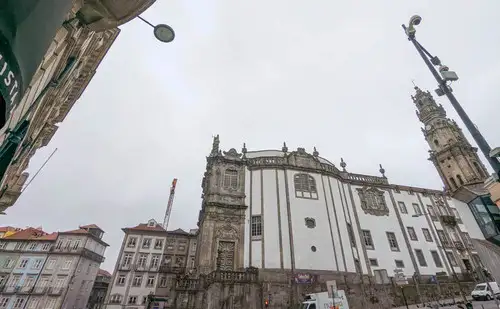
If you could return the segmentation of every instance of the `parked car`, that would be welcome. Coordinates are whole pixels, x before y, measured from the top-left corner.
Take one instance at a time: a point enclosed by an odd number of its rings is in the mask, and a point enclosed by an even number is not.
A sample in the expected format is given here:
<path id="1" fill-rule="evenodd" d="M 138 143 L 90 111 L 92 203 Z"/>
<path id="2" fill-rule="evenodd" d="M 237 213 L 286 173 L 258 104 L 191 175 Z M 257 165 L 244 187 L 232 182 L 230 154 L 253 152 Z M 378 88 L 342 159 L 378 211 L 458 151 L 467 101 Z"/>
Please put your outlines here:
<path id="1" fill-rule="evenodd" d="M 498 297 L 499 294 L 500 296 L 500 289 L 497 283 L 498 282 L 489 282 L 489 286 L 488 288 L 488 283 L 480 283 L 476 285 L 474 289 L 471 293 L 472 298 L 475 300 L 490 300 L 495 298 L 493 297 Z"/>

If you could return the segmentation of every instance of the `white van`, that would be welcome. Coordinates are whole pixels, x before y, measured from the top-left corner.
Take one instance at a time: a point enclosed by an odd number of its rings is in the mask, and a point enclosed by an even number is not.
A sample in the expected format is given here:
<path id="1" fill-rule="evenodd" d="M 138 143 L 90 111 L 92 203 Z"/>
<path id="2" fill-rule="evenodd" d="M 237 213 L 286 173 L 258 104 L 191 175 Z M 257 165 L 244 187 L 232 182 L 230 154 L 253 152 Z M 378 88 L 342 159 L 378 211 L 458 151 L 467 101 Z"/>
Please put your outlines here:
<path id="1" fill-rule="evenodd" d="M 491 287 L 491 291 L 487 283 L 481 283 L 476 285 L 474 289 L 471 293 L 471 295 L 474 300 L 490 300 L 499 295 L 500 293 L 500 289 L 497 283 L 498 282 L 489 282 L 489 286 Z"/>

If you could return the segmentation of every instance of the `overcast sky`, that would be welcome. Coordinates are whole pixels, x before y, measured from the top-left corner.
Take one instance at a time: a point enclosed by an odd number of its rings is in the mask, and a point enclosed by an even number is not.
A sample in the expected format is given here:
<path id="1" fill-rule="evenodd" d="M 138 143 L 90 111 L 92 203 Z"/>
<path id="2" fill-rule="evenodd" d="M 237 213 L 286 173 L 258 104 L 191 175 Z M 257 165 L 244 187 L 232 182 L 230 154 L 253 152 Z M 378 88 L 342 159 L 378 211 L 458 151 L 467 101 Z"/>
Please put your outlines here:
<path id="1" fill-rule="evenodd" d="M 417 37 L 424 46 L 458 74 L 461 79 L 453 86 L 456 96 L 492 146 L 500 145 L 498 118 L 500 111 L 500 34 L 498 27 L 500 0 L 441 0 L 372 1 L 226 0 L 160 0 L 142 16 L 152 23 L 167 23 L 175 29 L 177 37 L 173 43 L 163 44 L 154 39 L 151 28 L 138 19 L 126 24 L 85 92 L 76 104 L 49 145 L 37 152 L 28 169 L 33 174 L 55 148 L 59 150 L 14 206 L 0 219 L 1 225 L 42 226 L 46 231 L 69 230 L 83 224 L 96 223 L 106 231 L 105 240 L 110 244 L 103 267 L 112 272 L 123 235 L 121 229 L 154 218 L 162 222 L 172 179 L 179 180 L 169 228 L 195 228 L 200 207 L 201 181 L 214 134 L 220 134 L 221 148 L 240 148 L 245 141 L 249 150 L 280 149 L 285 140 L 290 149 L 305 147 L 310 153 L 315 145 L 322 156 L 337 164 L 343 156 L 349 172 L 378 175 L 378 164 L 382 163 L 390 182 L 439 189 L 443 188 L 438 175 L 428 160 L 428 147 L 424 140 L 411 98 L 414 80 L 423 89 L 435 90 L 436 83 L 400 27 L 414 14 L 419 13 L 424 19 L 417 30 Z M 462 125 L 448 101 L 443 98 L 438 101 Z"/>

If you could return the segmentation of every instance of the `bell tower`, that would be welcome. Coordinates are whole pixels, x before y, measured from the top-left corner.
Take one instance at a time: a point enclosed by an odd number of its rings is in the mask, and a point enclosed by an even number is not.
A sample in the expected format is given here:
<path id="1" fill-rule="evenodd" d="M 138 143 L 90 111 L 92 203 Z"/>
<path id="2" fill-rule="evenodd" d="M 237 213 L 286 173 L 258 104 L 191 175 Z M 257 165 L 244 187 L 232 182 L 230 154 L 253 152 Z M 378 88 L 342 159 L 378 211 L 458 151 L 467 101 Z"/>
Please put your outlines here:
<path id="1" fill-rule="evenodd" d="M 244 146 L 241 155 L 233 148 L 226 152 L 219 151 L 219 135 L 213 138 L 212 150 L 207 158 L 206 170 L 202 183 L 202 205 L 198 221 L 199 231 L 197 245 L 196 265 L 200 274 L 206 274 L 218 268 L 222 270 L 238 270 L 243 269 L 245 211 L 247 207 L 245 203 L 245 180 L 246 160 L 245 156 L 246 150 Z"/>
<path id="2" fill-rule="evenodd" d="M 432 161 L 444 183 L 447 191 L 452 192 L 463 186 L 475 184 L 483 182 L 488 177 L 488 173 L 485 167 L 480 160 L 477 154 L 477 149 L 468 142 L 463 133 L 455 121 L 447 118 L 444 108 L 436 103 L 429 91 L 425 92 L 419 88 L 415 87 L 416 94 L 412 96 L 413 101 L 417 108 L 417 115 L 419 119 L 423 124 L 422 132 L 430 148 L 429 152 L 430 156 L 428 160 Z"/>

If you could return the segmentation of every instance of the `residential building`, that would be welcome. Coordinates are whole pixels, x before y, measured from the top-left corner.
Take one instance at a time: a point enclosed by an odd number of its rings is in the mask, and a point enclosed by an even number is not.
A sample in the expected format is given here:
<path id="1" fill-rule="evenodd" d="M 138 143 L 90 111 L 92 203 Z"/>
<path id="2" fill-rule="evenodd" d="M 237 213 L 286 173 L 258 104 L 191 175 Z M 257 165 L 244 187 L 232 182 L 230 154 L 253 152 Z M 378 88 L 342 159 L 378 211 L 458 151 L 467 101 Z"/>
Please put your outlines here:
<path id="1" fill-rule="evenodd" d="M 5 9 L 0 12 L 0 18 L 15 21 L 19 20 L 24 22 L 22 26 L 12 23 L 0 25 L 0 37 L 16 40 L 0 46 L 0 61 L 3 77 L 9 72 L 18 90 L 0 87 L 0 108 L 4 114 L 0 115 L 0 146 L 2 153 L 0 168 L 0 214 L 13 205 L 21 194 L 21 190 L 28 177 L 26 169 L 31 158 L 39 147 L 46 146 L 59 128 L 58 123 L 62 122 L 81 95 L 95 74 L 98 66 L 119 34 L 118 26 L 133 19 L 152 5 L 155 0 L 123 0 L 118 2 L 106 0 L 84 1 L 61 0 L 48 3 L 55 8 L 49 13 L 44 5 L 35 6 L 25 18 L 12 18 L 12 12 L 25 12 L 19 1 L 10 1 Z M 32 67 L 28 75 L 14 73 L 14 68 L 25 68 Z M 29 53 L 15 53 L 19 50 L 31 49 Z M 56 5 L 58 10 L 66 7 L 67 12 L 63 11 L 55 13 Z M 40 29 L 26 29 L 30 26 L 35 27 L 43 25 Z M 45 17 L 40 20 L 31 20 L 41 16 Z M 11 71 L 6 71 L 7 66 Z"/>
<path id="2" fill-rule="evenodd" d="M 95 279 L 92 289 L 88 302 L 87 307 L 89 309 L 100 309 L 105 308 L 105 299 L 112 275 L 108 272 L 100 268 Z"/>
<path id="3" fill-rule="evenodd" d="M 177 276 L 193 273 L 196 252 L 197 228 L 187 232 L 180 229 L 168 232 L 152 218 L 147 223 L 143 223 L 134 227 L 122 229 L 125 234 L 106 299 L 106 308 L 110 309 L 131 306 L 135 308 L 145 308 L 147 295 L 151 293 L 159 295 L 168 295 L 172 289 Z"/>
<path id="4" fill-rule="evenodd" d="M 45 308 L 49 309 L 70 308 L 85 308 L 100 265 L 104 260 L 104 253 L 107 245 L 102 239 L 103 231 L 95 225 L 85 225 L 76 230 L 52 233 L 50 234 L 35 228 L 26 228 L 11 235 L 0 239 L 0 304 L 5 308 L 24 308 L 28 309 Z"/>

